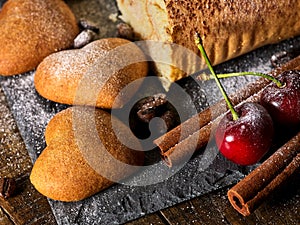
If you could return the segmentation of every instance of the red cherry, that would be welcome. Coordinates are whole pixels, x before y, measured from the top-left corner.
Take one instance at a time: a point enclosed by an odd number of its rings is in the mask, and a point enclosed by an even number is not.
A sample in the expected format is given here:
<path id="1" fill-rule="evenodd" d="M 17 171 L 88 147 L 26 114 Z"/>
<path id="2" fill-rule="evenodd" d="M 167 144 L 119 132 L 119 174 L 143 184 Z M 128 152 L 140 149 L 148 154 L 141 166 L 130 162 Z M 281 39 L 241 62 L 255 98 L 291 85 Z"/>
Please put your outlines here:
<path id="1" fill-rule="evenodd" d="M 277 79 L 285 85 L 282 87 L 278 87 L 276 84 L 272 83 L 265 88 L 262 93 L 261 98 L 261 103 L 268 111 L 273 119 L 274 123 L 282 126 L 289 127 L 296 127 L 300 125 L 300 71 L 296 70 L 292 70 L 290 71 L 286 71 L 279 75 Z"/>
<path id="2" fill-rule="evenodd" d="M 222 118 L 216 130 L 215 139 L 220 152 L 229 160 L 237 164 L 244 165 L 251 165 L 257 163 L 268 151 L 271 145 L 274 132 L 273 122 L 271 117 L 265 108 L 258 104 L 248 102 L 250 103 L 245 103 L 235 109 L 239 116 L 238 120 L 233 120 L 232 114 L 228 113 Z"/>

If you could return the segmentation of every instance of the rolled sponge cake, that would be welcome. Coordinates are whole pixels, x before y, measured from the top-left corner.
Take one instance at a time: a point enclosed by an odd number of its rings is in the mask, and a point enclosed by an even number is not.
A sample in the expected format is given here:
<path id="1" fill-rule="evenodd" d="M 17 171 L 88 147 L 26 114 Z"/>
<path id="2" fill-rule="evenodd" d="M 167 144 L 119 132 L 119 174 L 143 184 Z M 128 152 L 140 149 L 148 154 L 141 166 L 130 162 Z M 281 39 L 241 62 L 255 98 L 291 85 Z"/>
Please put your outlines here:
<path id="1" fill-rule="evenodd" d="M 121 12 L 121 16 L 123 20 L 131 25 L 138 36 L 143 40 L 151 40 L 177 44 L 186 48 L 199 55 L 199 52 L 194 42 L 194 36 L 195 32 L 199 33 L 203 41 L 204 47 L 213 65 L 215 65 L 241 55 L 262 46 L 278 42 L 296 36 L 300 34 L 300 1 L 296 0 L 255 0 L 251 1 L 245 0 L 219 1 L 197 0 L 178 1 L 176 0 L 117 0 L 118 6 Z M 205 67 L 204 61 L 199 62 L 199 58 L 195 60 L 194 56 L 180 58 L 177 53 L 178 52 L 171 50 L 158 53 L 164 55 L 166 62 L 173 61 L 175 65 L 169 65 L 162 63 L 156 63 L 156 68 L 158 73 L 172 82 L 178 80 L 183 77 L 189 75 L 188 73 Z M 183 64 L 187 67 L 183 71 L 176 66 Z M 157 50 L 153 50 L 152 54 L 156 54 Z"/>

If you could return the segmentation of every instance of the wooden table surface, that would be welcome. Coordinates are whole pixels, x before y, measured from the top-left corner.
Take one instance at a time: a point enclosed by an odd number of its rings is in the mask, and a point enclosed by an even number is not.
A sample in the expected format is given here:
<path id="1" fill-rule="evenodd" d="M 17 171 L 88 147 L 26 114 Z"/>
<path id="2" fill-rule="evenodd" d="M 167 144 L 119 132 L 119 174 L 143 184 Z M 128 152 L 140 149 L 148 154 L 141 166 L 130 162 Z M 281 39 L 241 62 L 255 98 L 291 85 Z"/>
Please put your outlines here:
<path id="1" fill-rule="evenodd" d="M 257 210 L 250 216 L 246 218 L 240 215 L 232 208 L 227 199 L 226 194 L 229 187 L 201 196 L 191 200 L 157 212 L 127 223 L 128 225 L 157 224 L 197 224 L 214 225 L 223 224 L 228 225 L 233 224 L 235 225 L 242 224 L 252 225 L 256 224 L 261 225 L 268 224 L 281 225 L 296 225 L 300 224 L 300 185 L 296 181 L 282 190 L 267 201 Z M 0 198 L 0 225 L 26 225 L 57 224 L 47 199 L 36 191 L 29 181 L 29 175 L 32 167 L 32 163 L 17 126 L 9 108 L 3 91 L 0 89 L 0 168 L 0 177 L 12 177 L 17 179 L 17 192 L 13 197 L 6 199 Z M 81 1 L 69 0 L 68 2 L 76 14 L 85 17 L 93 19 L 93 13 L 97 19 L 103 12 L 98 11 L 97 6 L 102 1 Z M 101 27 L 103 32 L 106 30 Z M 84 13 L 89 11 L 89 14 Z"/>
<path id="2" fill-rule="evenodd" d="M 127 223 L 129 225 L 154 224 L 203 224 L 207 225 L 230 224 L 245 224 L 249 225 L 253 224 L 296 225 L 300 224 L 300 184 L 299 180 L 289 185 L 273 196 L 267 201 L 249 217 L 244 217 L 240 215 L 232 208 L 227 199 L 226 194 L 229 187 L 213 192 L 168 208 Z M 17 179 L 17 189 L 16 193 L 13 197 L 6 199 L 0 198 L 0 225 L 25 225 L 57 224 L 47 199 L 36 191 L 29 181 L 29 175 L 32 167 L 32 163 L 29 156 L 14 119 L 8 106 L 4 93 L 0 89 L 0 149 L 1 153 L 0 168 L 0 177 L 12 177 Z"/>

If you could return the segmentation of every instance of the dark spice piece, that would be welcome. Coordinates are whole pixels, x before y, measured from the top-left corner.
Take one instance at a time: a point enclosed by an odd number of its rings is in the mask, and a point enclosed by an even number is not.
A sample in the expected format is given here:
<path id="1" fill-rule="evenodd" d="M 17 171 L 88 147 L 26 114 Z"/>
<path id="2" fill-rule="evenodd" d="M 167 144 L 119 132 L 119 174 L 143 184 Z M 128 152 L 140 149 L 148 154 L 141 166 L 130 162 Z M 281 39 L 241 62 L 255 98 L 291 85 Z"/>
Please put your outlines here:
<path id="1" fill-rule="evenodd" d="M 0 196 L 4 198 L 8 198 L 12 196 L 15 192 L 16 188 L 16 183 L 15 179 L 11 178 L 0 178 Z"/>
<path id="2" fill-rule="evenodd" d="M 166 95 L 164 94 L 156 94 L 158 95 L 151 96 L 143 99 L 138 103 L 137 107 L 138 109 L 137 114 L 140 119 L 144 122 L 149 123 L 151 119 L 164 113 L 166 110 L 166 102 L 167 104 Z"/>
<path id="3" fill-rule="evenodd" d="M 76 38 L 74 40 L 74 48 L 81 48 L 95 40 L 96 34 L 94 31 L 90 30 L 83 30 L 82 32 L 78 34 Z"/>
<path id="4" fill-rule="evenodd" d="M 134 41 L 135 39 L 134 31 L 132 27 L 128 24 L 124 23 L 119 23 L 117 26 L 117 36 L 121 38 L 128 39 L 126 40 Z"/>
<path id="5" fill-rule="evenodd" d="M 144 98 L 135 104 L 131 111 L 130 116 L 130 126 L 134 134 L 139 138 L 148 138 L 150 134 L 155 135 L 160 135 L 167 131 L 173 128 L 179 124 L 180 120 L 179 116 L 174 107 L 169 103 L 165 94 L 159 94 L 154 95 Z M 151 125 L 152 129 L 150 133 L 149 126 L 150 121 L 154 118 L 160 118 L 165 122 L 157 121 Z"/>
<path id="6" fill-rule="evenodd" d="M 81 29 L 82 30 L 90 30 L 96 33 L 97 34 L 99 33 L 99 29 L 96 24 L 91 21 L 87 20 L 82 18 L 82 19 L 79 20 L 79 26 Z"/>
<path id="7" fill-rule="evenodd" d="M 167 131 L 171 129 L 172 128 L 173 128 L 179 124 L 179 118 L 175 118 L 176 116 L 175 112 L 171 110 L 167 110 L 160 118 L 165 122 L 165 126 L 167 127 L 163 127 L 160 129 L 159 130 L 161 134 L 165 131 L 167 130 Z"/>
<path id="8" fill-rule="evenodd" d="M 97 38 L 97 34 L 99 34 L 99 29 L 96 24 L 91 21 L 84 19 L 80 19 L 78 23 L 81 30 L 81 31 L 76 37 L 74 40 L 74 46 L 72 47 L 76 48 L 74 49 L 81 48 L 95 40 Z"/>
<path id="9" fill-rule="evenodd" d="M 297 57 L 300 53 L 300 48 L 296 48 L 288 51 L 282 51 L 277 53 L 273 55 L 272 54 L 271 61 L 270 59 L 272 65 L 274 68 L 279 67 L 291 60 Z"/>

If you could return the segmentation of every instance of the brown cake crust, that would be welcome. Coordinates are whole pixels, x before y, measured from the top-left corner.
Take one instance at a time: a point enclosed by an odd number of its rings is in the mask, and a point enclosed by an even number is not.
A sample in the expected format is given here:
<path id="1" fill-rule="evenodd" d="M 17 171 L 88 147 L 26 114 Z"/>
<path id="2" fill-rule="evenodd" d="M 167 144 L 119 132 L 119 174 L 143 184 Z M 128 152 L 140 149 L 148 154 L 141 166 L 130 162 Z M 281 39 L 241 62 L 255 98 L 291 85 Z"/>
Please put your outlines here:
<path id="1" fill-rule="evenodd" d="M 204 46 L 213 64 L 217 64 L 267 44 L 276 43 L 280 41 L 300 34 L 300 11 L 300 2 L 296 0 L 277 0 L 273 1 L 263 0 L 257 0 L 249 1 L 245 0 L 225 1 L 182 1 L 166 0 L 166 7 L 169 15 L 170 31 L 174 42 L 193 50 L 195 52 L 199 52 L 194 42 L 194 33 L 198 32 L 203 40 Z"/>
<path id="2" fill-rule="evenodd" d="M 0 74 L 6 76 L 27 72 L 35 68 L 45 57 L 54 52 L 71 47 L 72 47 L 74 39 L 79 32 L 79 30 L 75 16 L 67 5 L 61 0 L 8 0 L 3 6 L 0 12 L 0 41 L 1 45 L 0 52 Z"/>
<path id="3" fill-rule="evenodd" d="M 300 2 L 296 0 L 276 0 L 272 1 L 264 0 L 255 0 L 251 1 L 243 0 L 224 1 L 202 0 L 190 0 L 186 1 L 168 0 L 142 0 L 138 1 L 126 0 L 117 0 L 124 21 L 130 24 L 141 39 L 148 40 L 153 40 L 170 43 L 175 43 L 191 50 L 195 53 L 200 56 L 199 52 L 194 41 L 194 35 L 197 31 L 203 40 L 203 44 L 210 59 L 214 65 L 228 60 L 253 50 L 264 45 L 276 43 L 288 38 L 294 37 L 300 34 Z M 183 57 L 181 60 L 176 51 L 171 52 L 164 52 L 167 62 L 169 58 L 176 62 L 174 66 L 187 64 L 184 71 L 180 71 L 179 69 L 172 66 L 167 66 L 156 63 L 158 74 L 165 77 L 171 81 L 175 81 L 205 67 L 204 61 L 201 57 L 196 60 L 192 58 Z"/>

